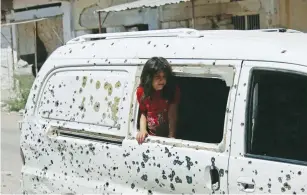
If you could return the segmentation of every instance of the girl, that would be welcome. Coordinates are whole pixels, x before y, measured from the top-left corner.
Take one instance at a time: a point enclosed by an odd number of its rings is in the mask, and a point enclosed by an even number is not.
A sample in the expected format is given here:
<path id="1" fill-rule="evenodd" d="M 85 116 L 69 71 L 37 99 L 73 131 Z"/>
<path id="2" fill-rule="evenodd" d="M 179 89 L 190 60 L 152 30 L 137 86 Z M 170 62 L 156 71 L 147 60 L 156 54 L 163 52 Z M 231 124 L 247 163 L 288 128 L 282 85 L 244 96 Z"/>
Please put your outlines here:
<path id="1" fill-rule="evenodd" d="M 174 85 L 174 76 L 171 67 L 167 61 L 167 60 L 161 57 L 153 57 L 147 61 L 143 69 L 141 76 L 140 85 L 137 89 L 136 93 L 139 106 L 141 114 L 140 119 L 140 130 L 137 135 L 136 138 L 139 144 L 143 143 L 148 134 L 150 135 L 168 137 L 175 138 L 175 134 L 177 115 L 177 105 L 179 102 L 179 96 L 180 92 L 178 87 Z"/>

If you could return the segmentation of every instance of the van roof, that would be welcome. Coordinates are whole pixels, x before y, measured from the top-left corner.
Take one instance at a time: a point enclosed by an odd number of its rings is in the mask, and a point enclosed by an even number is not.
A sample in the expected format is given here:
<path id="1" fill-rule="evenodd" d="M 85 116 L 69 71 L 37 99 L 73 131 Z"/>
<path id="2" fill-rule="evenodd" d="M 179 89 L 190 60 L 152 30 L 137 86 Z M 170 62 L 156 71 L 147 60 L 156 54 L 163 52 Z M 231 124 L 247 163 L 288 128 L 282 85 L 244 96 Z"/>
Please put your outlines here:
<path id="1" fill-rule="evenodd" d="M 173 29 L 171 30 L 162 30 L 131 32 L 84 35 L 71 40 L 65 45 L 59 48 L 52 54 L 50 58 L 63 59 L 90 59 L 94 58 L 99 59 L 147 59 L 156 56 L 161 56 L 170 59 L 222 59 L 233 60 L 237 59 L 242 60 L 269 61 L 298 64 L 307 66 L 307 33 L 289 33 L 257 31 L 223 30 L 215 30 L 199 31 L 192 29 Z"/>

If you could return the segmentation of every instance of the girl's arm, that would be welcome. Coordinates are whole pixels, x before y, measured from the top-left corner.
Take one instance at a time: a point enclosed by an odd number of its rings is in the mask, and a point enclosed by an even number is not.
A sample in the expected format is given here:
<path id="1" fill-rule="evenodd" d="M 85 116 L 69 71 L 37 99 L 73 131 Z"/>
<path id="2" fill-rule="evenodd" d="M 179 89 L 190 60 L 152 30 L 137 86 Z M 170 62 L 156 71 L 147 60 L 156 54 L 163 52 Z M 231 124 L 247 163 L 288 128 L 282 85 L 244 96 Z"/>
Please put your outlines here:
<path id="1" fill-rule="evenodd" d="M 136 138 L 139 144 L 142 144 L 147 136 L 148 135 L 147 128 L 147 122 L 146 117 L 142 112 L 140 119 L 140 130 L 137 135 Z"/>
<path id="2" fill-rule="evenodd" d="M 177 104 L 171 104 L 169 108 L 169 114 L 168 112 L 169 118 L 169 138 L 175 138 L 176 132 L 177 116 Z"/>
<path id="3" fill-rule="evenodd" d="M 147 122 L 146 117 L 142 112 L 140 119 L 140 132 L 144 132 L 147 133 Z"/>

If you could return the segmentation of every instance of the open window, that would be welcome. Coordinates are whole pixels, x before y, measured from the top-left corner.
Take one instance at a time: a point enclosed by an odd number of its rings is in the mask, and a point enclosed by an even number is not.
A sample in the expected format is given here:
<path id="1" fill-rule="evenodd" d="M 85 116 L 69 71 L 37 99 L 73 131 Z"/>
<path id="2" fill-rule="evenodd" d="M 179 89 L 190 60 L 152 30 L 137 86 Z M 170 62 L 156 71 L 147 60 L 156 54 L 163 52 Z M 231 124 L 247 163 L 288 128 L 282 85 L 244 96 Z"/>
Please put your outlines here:
<path id="1" fill-rule="evenodd" d="M 298 74 L 283 72 L 264 70 L 253 70 L 249 92 L 247 122 L 248 120 L 247 132 L 246 153 L 254 155 L 263 156 L 276 159 L 285 160 L 291 160 L 307 162 L 307 158 L 306 153 L 300 150 L 307 147 L 307 141 L 306 143 L 307 133 L 306 129 L 307 127 L 307 84 L 307 76 Z"/>
<path id="2" fill-rule="evenodd" d="M 212 67 L 208 69 L 203 67 L 191 68 L 187 67 L 186 69 L 182 68 L 173 68 L 176 76 L 175 81 L 180 89 L 180 102 L 178 106 L 177 121 L 176 138 L 184 140 L 199 142 L 217 144 L 223 140 L 225 118 L 226 114 L 229 91 L 233 81 L 234 71 L 234 67 Z M 139 128 L 140 111 L 138 117 L 137 128 Z"/>

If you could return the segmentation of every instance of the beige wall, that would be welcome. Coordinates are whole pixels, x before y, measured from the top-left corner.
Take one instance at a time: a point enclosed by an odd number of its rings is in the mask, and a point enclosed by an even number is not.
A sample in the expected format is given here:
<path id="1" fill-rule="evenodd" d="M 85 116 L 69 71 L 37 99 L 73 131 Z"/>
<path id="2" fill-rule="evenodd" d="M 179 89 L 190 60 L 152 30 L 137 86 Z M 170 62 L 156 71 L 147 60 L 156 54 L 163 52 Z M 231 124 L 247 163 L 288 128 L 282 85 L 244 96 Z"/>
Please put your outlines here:
<path id="1" fill-rule="evenodd" d="M 285 27 L 288 28 L 305 32 L 307 32 L 307 0 L 280 0 L 279 5 L 279 18 L 280 16 L 279 24 L 281 27 Z"/>
<path id="2" fill-rule="evenodd" d="M 82 22 L 80 17 L 85 15 L 88 17 L 90 17 L 89 20 L 96 20 L 92 23 L 95 23 L 95 27 L 94 25 L 90 25 L 94 27 L 91 28 L 98 28 L 98 17 L 92 12 L 98 9 L 101 9 L 116 5 L 134 1 L 135 0 L 75 0 L 74 4 L 73 5 L 73 10 L 74 24 L 75 30 L 82 30 L 87 29 L 79 24 L 82 23 Z"/>
<path id="3" fill-rule="evenodd" d="M 260 28 L 272 28 L 276 22 L 277 13 L 275 11 L 275 7 L 274 0 L 249 0 L 234 2 L 229 3 L 229 1 L 222 1 L 219 3 L 208 3 L 208 1 L 202 0 L 195 0 L 195 29 L 212 29 L 212 27 L 219 29 L 229 29 L 233 28 L 231 22 L 231 15 L 239 15 L 260 14 Z M 191 20 L 192 12 L 191 3 L 185 3 L 187 4 L 169 5 L 165 6 L 161 8 L 160 19 L 162 23 L 162 27 L 164 28 L 187 27 L 191 27 Z"/>
<path id="4" fill-rule="evenodd" d="M 16 9 L 28 7 L 40 5 L 54 3 L 61 2 L 62 1 L 61 0 L 17 0 L 13 0 L 13 8 Z M 62 0 L 63 1 L 65 1 L 65 0 Z M 67 1 L 68 1 L 70 0 L 66 0 Z"/>

